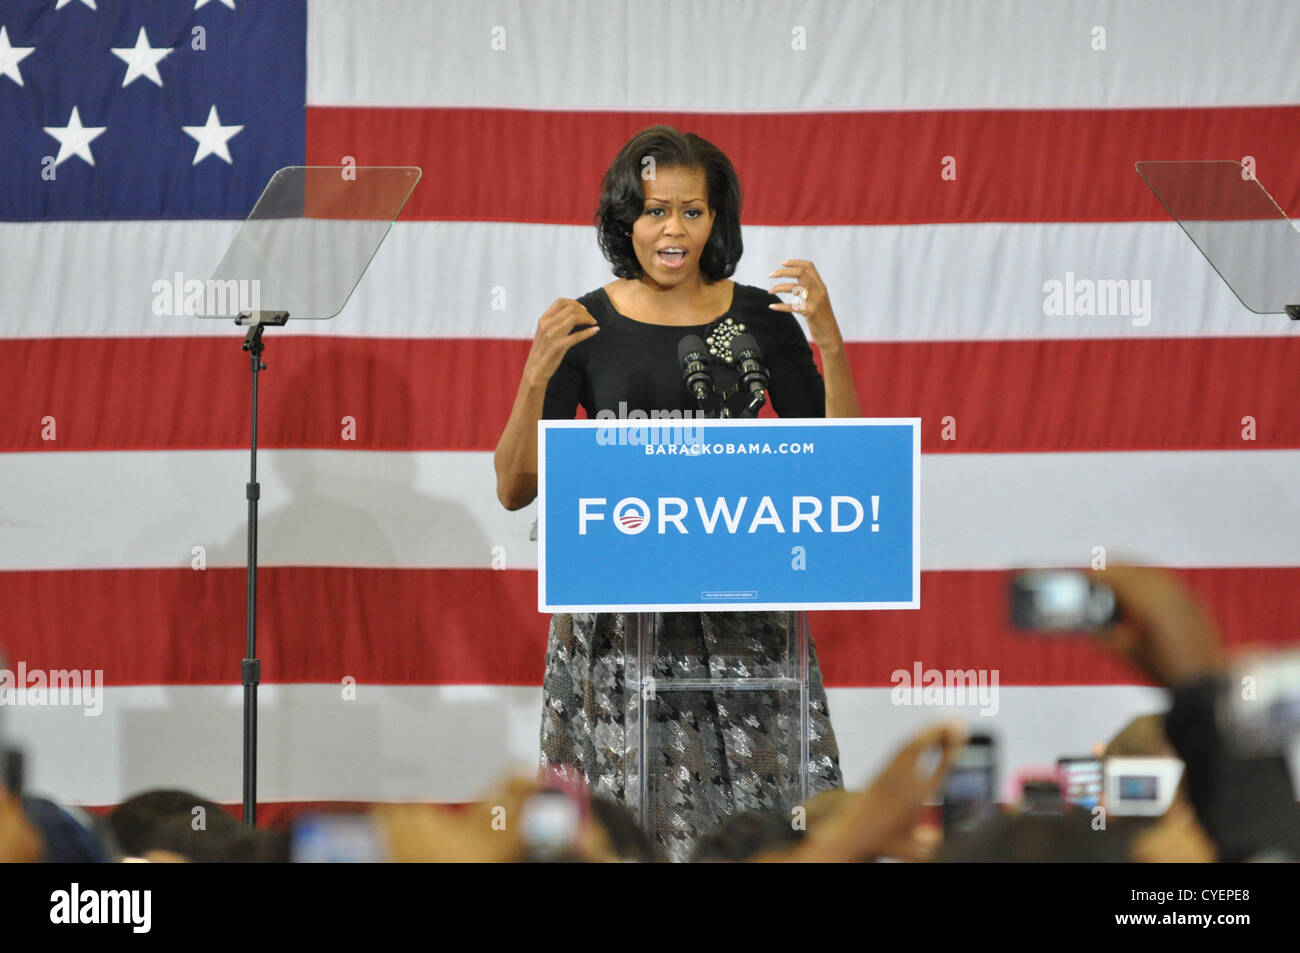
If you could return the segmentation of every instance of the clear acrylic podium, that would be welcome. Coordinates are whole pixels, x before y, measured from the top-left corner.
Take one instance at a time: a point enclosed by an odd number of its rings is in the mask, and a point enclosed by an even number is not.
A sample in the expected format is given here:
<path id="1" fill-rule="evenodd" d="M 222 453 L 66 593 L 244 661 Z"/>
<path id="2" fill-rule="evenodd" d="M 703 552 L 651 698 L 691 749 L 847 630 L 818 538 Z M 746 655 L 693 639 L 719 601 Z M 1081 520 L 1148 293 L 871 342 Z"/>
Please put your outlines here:
<path id="1" fill-rule="evenodd" d="M 778 806 L 785 811 L 806 800 L 809 792 L 810 721 L 809 708 L 809 626 L 806 612 L 636 613 L 625 628 L 624 713 L 625 802 L 652 841 L 669 842 L 675 829 L 698 827 L 701 820 L 683 796 L 704 768 L 737 772 L 730 786 L 735 795 L 727 813 Z M 721 748 L 700 764 L 690 762 L 716 742 Z M 709 828 L 726 817 L 716 816 Z"/>
<path id="2" fill-rule="evenodd" d="M 553 615 L 547 676 L 554 674 L 544 719 L 541 761 L 544 769 L 579 770 L 592 790 L 623 802 L 672 860 L 682 860 L 722 822 L 749 812 L 797 820 L 789 811 L 839 780 L 809 613 L 920 609 L 920 421 L 917 417 L 771 420 L 697 420 L 689 427 L 675 420 L 538 420 L 538 611 Z"/>
<path id="3" fill-rule="evenodd" d="M 1141 161 L 1134 164 L 1138 173 L 1246 309 L 1259 314 L 1285 314 L 1300 321 L 1300 226 L 1289 218 L 1255 177 L 1252 169 L 1235 160 L 1200 161 Z"/>

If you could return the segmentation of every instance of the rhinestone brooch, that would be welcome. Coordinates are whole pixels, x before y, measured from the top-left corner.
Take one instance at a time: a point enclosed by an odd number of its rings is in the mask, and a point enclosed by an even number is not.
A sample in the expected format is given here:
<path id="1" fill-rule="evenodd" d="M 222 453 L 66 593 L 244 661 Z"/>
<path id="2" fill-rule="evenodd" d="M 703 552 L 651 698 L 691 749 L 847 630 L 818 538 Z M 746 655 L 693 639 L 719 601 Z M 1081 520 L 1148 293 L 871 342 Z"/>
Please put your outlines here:
<path id="1" fill-rule="evenodd" d="M 729 364 L 734 363 L 734 357 L 731 351 L 732 340 L 739 334 L 745 332 L 746 326 L 742 323 L 738 324 L 730 318 L 726 318 L 711 331 L 706 339 L 706 343 L 712 356 Z"/>

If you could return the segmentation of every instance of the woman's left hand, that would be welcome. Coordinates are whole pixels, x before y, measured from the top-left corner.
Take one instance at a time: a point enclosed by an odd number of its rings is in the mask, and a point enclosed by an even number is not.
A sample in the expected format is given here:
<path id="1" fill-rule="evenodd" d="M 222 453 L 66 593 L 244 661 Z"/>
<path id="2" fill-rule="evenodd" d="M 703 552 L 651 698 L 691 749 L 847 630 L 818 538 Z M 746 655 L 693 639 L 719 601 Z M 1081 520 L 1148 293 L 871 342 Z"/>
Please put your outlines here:
<path id="1" fill-rule="evenodd" d="M 772 286 L 771 294 L 795 294 L 794 302 L 768 305 L 773 311 L 797 312 L 806 318 L 813 342 L 824 354 L 842 349 L 843 341 L 829 299 L 825 284 L 811 261 L 796 259 L 781 261 L 781 267 L 771 272 L 769 277 L 786 277 L 794 280 Z"/>

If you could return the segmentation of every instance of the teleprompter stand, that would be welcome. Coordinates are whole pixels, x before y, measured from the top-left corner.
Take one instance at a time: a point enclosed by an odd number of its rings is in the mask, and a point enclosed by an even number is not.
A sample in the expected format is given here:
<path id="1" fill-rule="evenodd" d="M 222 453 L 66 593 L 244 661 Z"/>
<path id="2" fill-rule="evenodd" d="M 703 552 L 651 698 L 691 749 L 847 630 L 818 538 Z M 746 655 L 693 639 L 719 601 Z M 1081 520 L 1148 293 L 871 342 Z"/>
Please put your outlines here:
<path id="1" fill-rule="evenodd" d="M 241 661 L 241 680 L 243 688 L 243 820 L 250 827 L 256 827 L 257 703 L 257 693 L 260 682 L 260 662 L 256 653 L 257 559 L 258 503 L 260 496 L 260 485 L 257 478 L 258 394 L 259 373 L 267 367 L 261 360 L 264 349 L 262 336 L 265 326 L 282 326 L 288 322 L 288 312 L 244 312 L 234 323 L 249 326 L 242 347 L 250 356 L 251 387 L 250 476 L 246 486 L 247 512 L 247 555 L 245 656 Z"/>
<path id="2" fill-rule="evenodd" d="M 263 333 L 267 327 L 284 326 L 292 313 L 297 320 L 325 320 L 340 313 L 421 176 L 415 167 L 285 167 L 274 173 L 209 281 L 205 318 L 234 318 L 236 324 L 248 328 L 241 348 L 248 353 L 251 378 L 250 474 L 244 490 L 247 504 L 247 570 L 245 643 L 240 668 L 243 691 L 243 821 L 250 827 L 256 827 L 257 793 L 257 694 L 262 676 L 256 641 L 259 484 L 257 474 L 259 376 L 265 370 Z"/>

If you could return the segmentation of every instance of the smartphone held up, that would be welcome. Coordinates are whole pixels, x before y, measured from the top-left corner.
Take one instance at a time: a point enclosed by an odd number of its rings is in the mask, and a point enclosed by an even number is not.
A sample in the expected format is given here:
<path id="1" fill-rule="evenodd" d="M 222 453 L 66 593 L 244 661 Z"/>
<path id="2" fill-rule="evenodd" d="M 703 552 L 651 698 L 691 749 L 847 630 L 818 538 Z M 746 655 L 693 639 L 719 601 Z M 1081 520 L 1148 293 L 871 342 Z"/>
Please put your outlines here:
<path id="1" fill-rule="evenodd" d="M 1078 570 L 1029 570 L 1016 573 L 1011 577 L 1009 598 L 1011 623 L 1016 629 L 1043 634 L 1094 633 L 1117 621 L 1119 614 L 1115 595 L 1109 586 L 1094 580 L 1087 574 Z"/>

